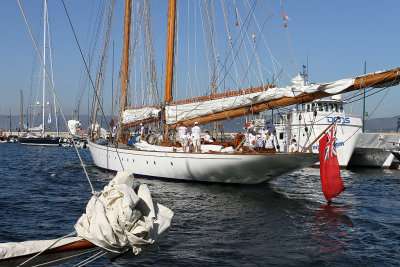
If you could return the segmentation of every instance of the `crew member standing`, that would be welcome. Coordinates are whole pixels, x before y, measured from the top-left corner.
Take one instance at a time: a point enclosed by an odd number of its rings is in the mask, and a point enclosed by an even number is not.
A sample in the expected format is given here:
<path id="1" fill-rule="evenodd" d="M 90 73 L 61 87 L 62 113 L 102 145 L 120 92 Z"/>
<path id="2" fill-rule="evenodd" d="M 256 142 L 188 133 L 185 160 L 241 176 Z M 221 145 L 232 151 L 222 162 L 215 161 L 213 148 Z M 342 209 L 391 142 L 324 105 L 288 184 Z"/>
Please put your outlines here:
<path id="1" fill-rule="evenodd" d="M 198 122 L 195 122 L 193 127 L 192 128 L 193 141 L 194 151 L 197 152 L 202 152 L 200 151 L 201 137 L 201 129 L 198 124 Z"/>
<path id="2" fill-rule="evenodd" d="M 179 128 L 178 129 L 179 136 L 181 145 L 183 149 L 183 152 L 186 152 L 186 148 L 188 143 L 187 128 L 181 123 Z"/>

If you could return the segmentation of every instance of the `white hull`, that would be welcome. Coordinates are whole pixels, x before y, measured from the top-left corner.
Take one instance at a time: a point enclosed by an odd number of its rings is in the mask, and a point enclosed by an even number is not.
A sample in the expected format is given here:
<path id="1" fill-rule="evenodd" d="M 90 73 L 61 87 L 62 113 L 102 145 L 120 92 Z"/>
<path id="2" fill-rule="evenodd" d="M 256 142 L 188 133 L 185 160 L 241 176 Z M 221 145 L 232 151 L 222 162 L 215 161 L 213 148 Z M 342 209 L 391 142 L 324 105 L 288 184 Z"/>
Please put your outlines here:
<path id="1" fill-rule="evenodd" d="M 355 166 L 389 168 L 394 158 L 390 150 L 394 148 L 399 141 L 400 135 L 395 134 L 373 133 L 357 133 L 357 139 L 354 152 L 349 162 L 349 166 Z"/>
<path id="2" fill-rule="evenodd" d="M 316 163 L 319 158 L 318 154 L 252 154 L 200 153 L 143 151 L 128 149 L 114 148 L 89 142 L 89 148 L 95 165 L 106 171 L 113 172 L 123 170 L 132 172 L 136 177 L 173 180 L 206 182 L 221 183 L 254 184 L 262 183 L 281 175 Z"/>
<path id="3" fill-rule="evenodd" d="M 343 103 L 339 100 L 325 100 L 299 105 L 297 110 L 295 109 L 292 110 L 290 119 L 280 120 L 280 123 L 275 124 L 277 132 L 278 142 L 281 148 L 285 148 L 287 152 L 291 139 L 296 139 L 297 143 L 304 148 L 308 147 L 337 117 L 341 117 L 337 122 L 336 145 L 337 156 L 340 167 L 347 167 L 354 150 L 357 140 L 357 134 L 362 131 L 362 121 L 361 116 L 347 115 L 337 106 Z M 319 153 L 319 144 L 317 140 L 310 149 L 315 153 Z M 315 116 L 313 110 L 318 110 Z"/>

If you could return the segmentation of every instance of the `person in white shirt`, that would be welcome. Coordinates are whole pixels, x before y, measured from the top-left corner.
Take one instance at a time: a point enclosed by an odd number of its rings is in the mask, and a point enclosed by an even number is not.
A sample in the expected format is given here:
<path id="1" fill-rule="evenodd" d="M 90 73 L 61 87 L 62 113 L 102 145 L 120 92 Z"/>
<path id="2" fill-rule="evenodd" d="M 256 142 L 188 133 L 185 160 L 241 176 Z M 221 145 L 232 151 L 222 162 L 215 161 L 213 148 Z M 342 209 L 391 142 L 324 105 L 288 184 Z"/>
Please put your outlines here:
<path id="1" fill-rule="evenodd" d="M 195 122 L 193 127 L 192 128 L 193 141 L 194 151 L 197 152 L 201 152 L 200 149 L 201 141 L 201 129 L 198 125 L 198 122 Z"/>
<path id="2" fill-rule="evenodd" d="M 292 153 L 296 152 L 300 152 L 302 151 L 302 147 L 296 143 L 296 139 L 292 139 L 291 142 L 291 146 L 290 144 L 289 151 Z"/>
<path id="3" fill-rule="evenodd" d="M 186 127 L 181 123 L 179 128 L 178 129 L 179 136 L 181 145 L 183 149 L 183 152 L 186 152 L 186 148 L 188 144 L 187 127 Z"/>
<path id="4" fill-rule="evenodd" d="M 265 143 L 263 138 L 262 138 L 260 134 L 257 134 L 256 137 L 256 143 L 255 147 L 258 148 L 264 148 Z"/>
<path id="5" fill-rule="evenodd" d="M 274 147 L 274 142 L 273 144 L 274 139 L 273 134 L 272 136 L 270 132 L 269 131 L 266 135 L 266 141 L 265 148 L 269 149 L 273 149 Z"/>
<path id="6" fill-rule="evenodd" d="M 213 141 L 213 140 L 209 134 L 209 131 L 205 131 L 204 141 L 208 143 L 212 143 Z"/>
<path id="7" fill-rule="evenodd" d="M 189 131 L 186 136 L 186 137 L 188 141 L 188 152 L 193 152 L 193 136 L 191 131 Z"/>
<path id="8" fill-rule="evenodd" d="M 250 131 L 248 135 L 248 139 L 249 147 L 252 149 L 254 149 L 256 145 L 256 136 L 251 132 Z"/>
<path id="9" fill-rule="evenodd" d="M 139 132 L 142 137 L 144 134 L 144 127 L 142 123 L 140 123 L 140 128 Z"/>

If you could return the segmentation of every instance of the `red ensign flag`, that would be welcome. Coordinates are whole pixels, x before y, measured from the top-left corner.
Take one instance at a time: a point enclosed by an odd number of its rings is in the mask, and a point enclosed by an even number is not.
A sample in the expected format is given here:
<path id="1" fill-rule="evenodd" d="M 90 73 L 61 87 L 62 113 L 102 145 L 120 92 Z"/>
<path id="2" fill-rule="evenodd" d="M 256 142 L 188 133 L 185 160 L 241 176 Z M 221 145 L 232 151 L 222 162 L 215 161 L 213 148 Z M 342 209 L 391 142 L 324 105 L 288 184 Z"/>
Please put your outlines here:
<path id="1" fill-rule="evenodd" d="M 331 199 L 339 195 L 345 188 L 343 184 L 342 180 L 340 176 L 340 169 L 337 157 L 337 154 L 335 146 L 336 136 L 336 122 L 327 133 L 320 139 L 319 144 L 320 168 L 320 174 L 321 180 L 322 190 L 326 199 L 330 203 Z"/>

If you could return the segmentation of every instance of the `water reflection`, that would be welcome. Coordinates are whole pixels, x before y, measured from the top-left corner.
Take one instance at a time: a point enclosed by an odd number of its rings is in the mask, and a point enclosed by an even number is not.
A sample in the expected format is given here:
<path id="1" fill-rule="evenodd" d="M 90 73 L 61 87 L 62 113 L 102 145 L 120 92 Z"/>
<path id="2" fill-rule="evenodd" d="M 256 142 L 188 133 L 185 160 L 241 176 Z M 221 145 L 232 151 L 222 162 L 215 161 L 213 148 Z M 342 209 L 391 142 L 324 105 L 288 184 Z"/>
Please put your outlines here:
<path id="1" fill-rule="evenodd" d="M 344 251 L 351 239 L 348 229 L 349 227 L 353 227 L 353 224 L 349 216 L 345 215 L 343 211 L 347 207 L 338 207 L 331 205 L 327 204 L 321 206 L 314 212 L 316 221 L 315 222 L 315 227 L 311 233 L 311 237 L 319 242 L 319 249 L 321 254 L 331 257 L 336 257 L 341 255 Z"/>

